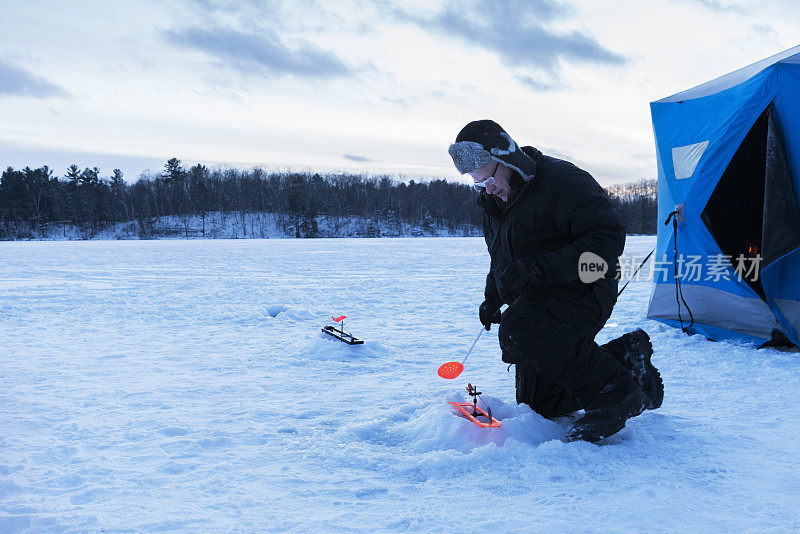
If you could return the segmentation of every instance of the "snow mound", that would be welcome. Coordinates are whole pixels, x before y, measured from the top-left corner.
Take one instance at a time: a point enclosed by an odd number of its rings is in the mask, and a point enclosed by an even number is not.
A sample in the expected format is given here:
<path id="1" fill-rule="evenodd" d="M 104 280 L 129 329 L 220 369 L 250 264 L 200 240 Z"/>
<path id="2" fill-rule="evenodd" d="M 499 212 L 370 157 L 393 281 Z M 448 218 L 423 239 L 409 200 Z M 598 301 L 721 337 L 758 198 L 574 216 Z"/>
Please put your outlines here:
<path id="1" fill-rule="evenodd" d="M 294 353 L 295 359 L 300 365 L 310 362 L 323 362 L 360 363 L 369 362 L 385 364 L 385 358 L 393 353 L 379 342 L 373 341 L 366 341 L 362 344 L 350 345 L 321 332 L 303 347 Z"/>

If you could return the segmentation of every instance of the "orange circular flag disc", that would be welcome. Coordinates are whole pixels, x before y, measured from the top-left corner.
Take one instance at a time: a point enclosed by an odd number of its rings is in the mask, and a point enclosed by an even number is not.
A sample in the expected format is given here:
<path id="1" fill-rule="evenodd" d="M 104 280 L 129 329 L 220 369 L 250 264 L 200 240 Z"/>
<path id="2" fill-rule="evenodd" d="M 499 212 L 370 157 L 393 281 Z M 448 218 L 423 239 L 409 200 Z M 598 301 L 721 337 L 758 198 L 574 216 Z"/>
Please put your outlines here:
<path id="1" fill-rule="evenodd" d="M 448 362 L 440 366 L 438 370 L 438 375 L 443 378 L 448 379 L 454 379 L 460 375 L 464 368 L 462 363 L 453 361 L 454 362 Z"/>

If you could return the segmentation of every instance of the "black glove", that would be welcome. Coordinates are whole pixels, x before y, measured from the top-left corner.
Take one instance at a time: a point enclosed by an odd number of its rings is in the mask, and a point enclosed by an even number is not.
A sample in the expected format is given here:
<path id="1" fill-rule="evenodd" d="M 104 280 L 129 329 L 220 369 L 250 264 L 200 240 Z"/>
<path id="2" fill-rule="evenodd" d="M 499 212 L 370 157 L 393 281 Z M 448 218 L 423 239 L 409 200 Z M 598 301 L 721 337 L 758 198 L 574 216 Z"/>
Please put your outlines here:
<path id="1" fill-rule="evenodd" d="M 503 271 L 500 277 L 501 282 L 505 288 L 512 292 L 521 294 L 527 290 L 531 285 L 546 283 L 547 279 L 545 272 L 537 260 L 528 258 L 523 258 L 516 261 Z"/>
<path id="2" fill-rule="evenodd" d="M 502 305 L 502 302 L 486 300 L 479 306 L 479 315 L 480 321 L 488 332 L 491 328 L 491 324 L 499 324 L 501 316 L 500 309 Z"/>

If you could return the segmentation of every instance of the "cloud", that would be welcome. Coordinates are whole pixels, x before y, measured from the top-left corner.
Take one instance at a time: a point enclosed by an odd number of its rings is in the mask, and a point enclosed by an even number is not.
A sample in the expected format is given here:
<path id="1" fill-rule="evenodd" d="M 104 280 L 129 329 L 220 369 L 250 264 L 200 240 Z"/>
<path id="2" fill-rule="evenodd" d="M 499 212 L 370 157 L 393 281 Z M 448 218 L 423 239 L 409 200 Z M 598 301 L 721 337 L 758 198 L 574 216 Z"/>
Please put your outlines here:
<path id="1" fill-rule="evenodd" d="M 372 160 L 363 156 L 348 154 L 344 154 L 342 157 L 345 159 L 358 162 L 371 162 Z"/>
<path id="2" fill-rule="evenodd" d="M 514 66 L 526 65 L 540 68 L 549 72 L 554 72 L 559 62 L 564 60 L 602 64 L 624 64 L 625 59 L 601 46 L 594 38 L 576 31 L 565 33 L 556 33 L 544 26 L 539 18 L 527 14 L 536 12 L 535 8 L 520 6 L 518 12 L 510 8 L 511 4 L 503 4 L 503 9 L 493 9 L 488 11 L 481 17 L 475 16 L 454 7 L 449 7 L 432 21 L 440 31 L 457 36 L 474 45 L 480 46 L 496 54 L 504 63 Z M 554 19 L 559 12 L 550 6 L 545 12 L 546 16 L 543 20 Z M 546 5 L 550 2 L 535 2 Z"/>
<path id="3" fill-rule="evenodd" d="M 565 88 L 563 84 L 556 80 L 542 80 L 526 75 L 517 75 L 516 79 L 531 89 L 538 92 L 554 91 Z"/>
<path id="4" fill-rule="evenodd" d="M 198 9 L 212 14 L 238 12 L 244 12 L 252 9 L 254 13 L 274 13 L 281 8 L 281 0 L 183 0 L 194 9 Z"/>
<path id="5" fill-rule="evenodd" d="M 560 65 L 565 62 L 588 63 L 603 65 L 621 65 L 627 62 L 626 58 L 603 47 L 591 35 L 577 31 L 562 32 L 551 29 L 549 24 L 565 18 L 574 11 L 570 6 L 550 0 L 513 0 L 501 2 L 447 3 L 444 9 L 433 15 L 426 17 L 396 8 L 391 11 L 397 20 L 413 23 L 424 29 L 430 29 L 444 35 L 457 38 L 469 46 L 480 47 L 496 55 L 503 63 L 517 71 L 531 69 L 545 73 L 549 80 L 544 81 L 526 74 L 518 75 L 518 80 L 536 91 L 550 90 L 562 87 L 557 76 Z"/>
<path id="6" fill-rule="evenodd" d="M 34 73 L 30 72 L 7 61 L 0 59 L 0 95 L 21 96 L 28 96 L 36 98 L 43 98 L 69 96 L 68 92 L 59 86 Z"/>
<path id="7" fill-rule="evenodd" d="M 269 76 L 291 75 L 303 77 L 329 78 L 351 74 L 351 69 L 336 56 L 326 51 L 306 43 L 302 43 L 296 48 L 287 47 L 274 30 L 263 29 L 256 33 L 245 32 L 227 28 L 218 28 L 208 29 L 196 27 L 164 32 L 167 40 L 174 45 L 201 51 L 244 73 L 253 73 L 255 68 L 259 73 Z"/>
<path id="8" fill-rule="evenodd" d="M 711 10 L 721 12 L 728 11 L 741 13 L 745 13 L 746 11 L 742 6 L 735 4 L 728 4 L 724 3 L 719 0 L 681 0 L 685 2 L 698 4 Z"/>

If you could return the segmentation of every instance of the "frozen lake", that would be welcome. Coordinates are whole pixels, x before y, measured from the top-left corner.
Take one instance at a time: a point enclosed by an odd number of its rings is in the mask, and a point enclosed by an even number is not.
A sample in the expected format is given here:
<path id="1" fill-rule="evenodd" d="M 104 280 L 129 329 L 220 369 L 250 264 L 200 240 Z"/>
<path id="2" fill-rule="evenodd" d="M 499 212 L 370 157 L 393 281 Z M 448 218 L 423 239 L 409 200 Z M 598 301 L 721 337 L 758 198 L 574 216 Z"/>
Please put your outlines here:
<path id="1" fill-rule="evenodd" d="M 476 316 L 489 259 L 482 238 L 434 238 L 426 239 L 373 239 L 178 241 L 0 242 L 0 533 L 47 532 L 470 531 L 635 531 L 800 529 L 800 354 L 713 342 L 643 319 L 651 286 L 646 281 L 631 283 L 598 340 L 603 342 L 641 325 L 651 334 L 666 390 L 664 407 L 631 420 L 627 428 L 601 445 L 561 442 L 568 423 L 547 421 L 514 401 L 514 376 L 501 361 L 495 328 L 480 339 L 460 378 L 448 382 L 435 375 L 439 364 L 462 357 L 481 327 Z M 484 431 L 453 415 L 445 401 L 464 399 L 466 382 L 477 383 L 503 427 Z M 367 342 L 358 348 L 322 337 L 319 330 L 332 315 L 347 314 L 346 329 Z M 630 237 L 626 253 L 642 257 L 654 246 L 654 237 Z"/>

